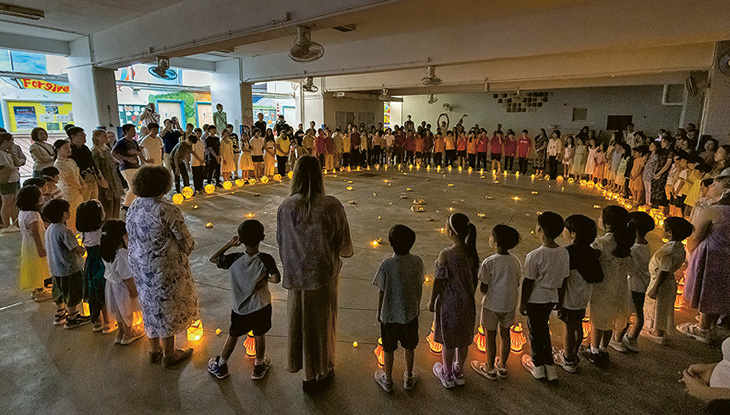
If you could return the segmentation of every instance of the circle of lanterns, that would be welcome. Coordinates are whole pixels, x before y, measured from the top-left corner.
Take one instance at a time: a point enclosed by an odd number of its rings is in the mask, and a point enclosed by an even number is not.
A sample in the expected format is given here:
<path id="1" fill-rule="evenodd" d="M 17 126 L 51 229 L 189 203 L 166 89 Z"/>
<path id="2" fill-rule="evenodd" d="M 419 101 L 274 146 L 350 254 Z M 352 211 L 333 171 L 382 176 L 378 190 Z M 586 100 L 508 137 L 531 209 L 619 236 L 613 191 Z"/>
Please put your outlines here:
<path id="1" fill-rule="evenodd" d="M 212 184 L 207 184 L 204 189 L 206 194 L 211 194 L 215 192 L 215 186 Z"/>
<path id="2" fill-rule="evenodd" d="M 229 181 L 224 181 L 222 185 L 225 190 L 228 190 L 232 188 L 233 184 Z"/>
<path id="3" fill-rule="evenodd" d="M 178 193 L 177 193 L 173 195 L 172 200 L 174 204 L 179 205 L 183 203 L 185 198 L 182 194 Z"/>
<path id="4" fill-rule="evenodd" d="M 194 194 L 194 189 L 188 186 L 187 186 L 183 188 L 181 193 L 184 198 L 189 198 L 193 196 Z"/>

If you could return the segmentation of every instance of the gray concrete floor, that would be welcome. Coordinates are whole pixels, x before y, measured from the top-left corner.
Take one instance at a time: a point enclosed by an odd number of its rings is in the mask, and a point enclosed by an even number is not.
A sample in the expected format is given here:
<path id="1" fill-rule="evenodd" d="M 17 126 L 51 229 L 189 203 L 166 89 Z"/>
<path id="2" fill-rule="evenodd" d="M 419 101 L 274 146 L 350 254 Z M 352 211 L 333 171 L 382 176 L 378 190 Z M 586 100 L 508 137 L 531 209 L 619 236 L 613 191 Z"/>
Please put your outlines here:
<path id="1" fill-rule="evenodd" d="M 416 369 L 421 378 L 414 391 L 406 394 L 402 388 L 403 358 L 396 354 L 396 392 L 387 396 L 372 379 L 377 366 L 373 352 L 379 333 L 376 317 L 377 290 L 370 282 L 381 260 L 391 254 L 388 244 L 372 247 L 369 242 L 379 237 L 386 241 L 389 227 L 398 222 L 414 228 L 418 237 L 412 253 L 422 256 L 430 275 L 439 250 L 449 243 L 440 231 L 450 210 L 466 213 L 479 228 L 478 249 L 482 258 L 491 254 L 488 244 L 489 229 L 497 223 L 509 223 L 520 231 L 524 241 L 513 251 L 521 258 L 541 243 L 532 235 L 537 211 L 553 210 L 566 216 L 578 212 L 597 218 L 599 212 L 593 205 L 607 205 L 595 192 L 574 184 L 530 180 L 530 176 L 485 176 L 456 171 L 446 174 L 414 170 L 405 175 L 391 169 L 387 172 L 371 170 L 326 177 L 326 192 L 339 198 L 346 207 L 356 253 L 354 257 L 345 260 L 340 286 L 336 380 L 330 389 L 317 396 L 303 395 L 300 376 L 285 372 L 286 292 L 279 286 L 272 286 L 274 315 L 266 352 L 274 362 L 265 380 L 251 382 L 252 360 L 244 357 L 242 346 L 236 349 L 230 363 L 231 376 L 222 382 L 212 378 L 205 369 L 207 359 L 220 353 L 229 323 L 228 273 L 209 264 L 208 257 L 234 233 L 237 225 L 250 213 L 265 224 L 267 234 L 262 250 L 278 257 L 275 239 L 276 208 L 288 192 L 287 183 L 249 186 L 194 199 L 181 206 L 197 243 L 190 261 L 200 298 L 205 336 L 191 345 L 180 335 L 177 344 L 196 348 L 191 361 L 171 370 L 147 363 L 147 344 L 143 340 L 126 347 L 113 344 L 113 335 L 92 334 L 90 326 L 68 331 L 51 325 L 54 308 L 50 302 L 36 304 L 16 288 L 20 235 L 0 235 L 0 257 L 4 271 L 0 277 L 0 414 L 73 413 L 323 413 L 351 414 L 408 412 L 415 413 L 499 413 L 512 414 L 617 413 L 647 414 L 666 413 L 699 413 L 702 404 L 686 396 L 678 382 L 678 372 L 692 362 L 711 362 L 721 359 L 719 348 L 703 345 L 673 332 L 666 348 L 640 339 L 641 353 L 624 355 L 611 351 L 611 367 L 602 371 L 585 362 L 577 375 L 559 370 L 559 382 L 550 385 L 533 380 L 513 353 L 508 363 L 509 379 L 491 382 L 466 369 L 467 386 L 449 392 L 431 374 L 431 365 L 440 358 L 430 352 L 424 340 L 416 351 Z M 425 284 L 419 330 L 425 339 L 433 316 L 425 310 L 432 283 Z M 552 320 L 553 344 L 561 347 L 562 323 Z M 424 213 L 414 213 L 409 210 L 414 198 L 425 198 Z M 694 318 L 694 312 L 684 309 L 676 315 L 678 323 Z M 473 348 L 468 359 L 483 359 L 485 355 Z M 206 222 L 214 223 L 213 229 L 205 229 Z M 655 249 L 659 237 L 652 234 Z M 216 327 L 224 331 L 217 337 Z"/>

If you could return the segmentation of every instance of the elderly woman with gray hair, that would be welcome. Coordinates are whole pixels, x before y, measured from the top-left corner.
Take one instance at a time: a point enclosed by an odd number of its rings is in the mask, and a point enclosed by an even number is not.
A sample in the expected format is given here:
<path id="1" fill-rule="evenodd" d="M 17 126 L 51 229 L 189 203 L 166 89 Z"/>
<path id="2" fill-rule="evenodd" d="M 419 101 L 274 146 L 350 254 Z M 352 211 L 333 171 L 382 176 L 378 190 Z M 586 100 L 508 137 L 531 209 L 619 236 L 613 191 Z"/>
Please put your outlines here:
<path id="1" fill-rule="evenodd" d="M 293 373 L 305 370 L 303 389 L 306 393 L 315 392 L 331 380 L 334 373 L 334 358 L 338 287 L 340 272 L 342 265 L 341 257 L 353 256 L 353 248 L 347 219 L 343 205 L 334 197 L 325 195 L 322 168 L 314 156 L 303 156 L 296 162 L 290 189 L 290 196 L 281 203 L 277 215 L 277 240 L 283 268 L 281 285 L 288 290 L 288 359 L 287 370 Z"/>

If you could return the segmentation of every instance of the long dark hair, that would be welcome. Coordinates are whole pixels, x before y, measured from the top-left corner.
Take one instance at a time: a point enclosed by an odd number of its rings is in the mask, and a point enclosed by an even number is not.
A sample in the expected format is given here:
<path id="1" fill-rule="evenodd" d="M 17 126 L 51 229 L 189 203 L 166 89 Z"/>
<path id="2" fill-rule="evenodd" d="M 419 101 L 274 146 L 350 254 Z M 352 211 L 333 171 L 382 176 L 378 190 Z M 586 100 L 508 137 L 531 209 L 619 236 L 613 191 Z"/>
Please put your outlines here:
<path id="1" fill-rule="evenodd" d="M 99 201 L 95 199 L 92 199 L 79 205 L 77 208 L 76 217 L 76 229 L 80 232 L 91 232 L 99 230 L 102 226 L 105 214 L 103 207 Z"/>
<path id="2" fill-rule="evenodd" d="M 108 220 L 102 227 L 102 234 L 100 242 L 100 255 L 104 261 L 111 263 L 115 258 L 117 250 L 121 248 L 127 248 L 123 237 L 127 234 L 125 222 L 118 220 Z"/>
<path id="3" fill-rule="evenodd" d="M 300 194 L 300 198 L 298 201 L 294 217 L 294 221 L 298 221 L 309 216 L 310 206 L 312 199 L 325 194 L 322 169 L 317 158 L 309 155 L 306 155 L 299 158 L 296 163 L 293 172 L 292 180 L 290 186 L 290 195 Z"/>
<path id="4" fill-rule="evenodd" d="M 477 234 L 475 225 L 471 223 L 469 219 L 465 214 L 459 213 L 455 213 L 450 216 L 448 222 L 453 232 L 465 243 L 474 262 L 474 268 L 477 269 L 479 265 L 479 259 L 476 246 L 476 240 Z"/>
<path id="5" fill-rule="evenodd" d="M 636 230 L 634 222 L 630 220 L 630 215 L 627 210 L 620 206 L 614 205 L 610 205 L 603 209 L 602 214 L 603 224 L 607 231 L 613 233 L 616 243 L 616 247 L 612 253 L 615 257 L 624 258 L 631 255 L 630 250 L 634 243 L 636 236 Z"/>

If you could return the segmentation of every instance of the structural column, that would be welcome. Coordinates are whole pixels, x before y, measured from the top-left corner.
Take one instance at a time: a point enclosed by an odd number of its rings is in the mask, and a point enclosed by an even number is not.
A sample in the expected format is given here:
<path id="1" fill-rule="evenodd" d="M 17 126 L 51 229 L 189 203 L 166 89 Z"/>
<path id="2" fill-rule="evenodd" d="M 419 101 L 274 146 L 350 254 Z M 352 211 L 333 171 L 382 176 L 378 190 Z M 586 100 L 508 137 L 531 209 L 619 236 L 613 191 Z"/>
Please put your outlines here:
<path id="1" fill-rule="evenodd" d="M 718 66 L 718 60 L 719 56 L 730 49 L 730 41 L 723 41 L 716 44 L 714 61 L 709 73 L 709 87 L 707 91 L 702 120 L 700 128 L 701 133 L 711 135 L 719 140 L 723 144 L 730 144 L 730 77 L 722 73 Z"/>
<path id="2" fill-rule="evenodd" d="M 214 112 L 218 103 L 222 104 L 227 116 L 228 123 L 233 125 L 238 132 L 241 125 L 252 125 L 252 105 L 251 84 L 241 82 L 241 63 L 240 59 L 232 59 L 215 63 L 215 71 L 211 76 L 211 101 Z"/>
<path id="3" fill-rule="evenodd" d="M 120 125 L 119 118 L 116 83 L 114 69 L 93 67 L 92 56 L 87 37 L 70 42 L 69 70 L 67 70 L 73 110 L 73 123 L 89 131 L 101 127 L 113 132 Z M 87 140 L 91 140 L 90 133 Z"/>

